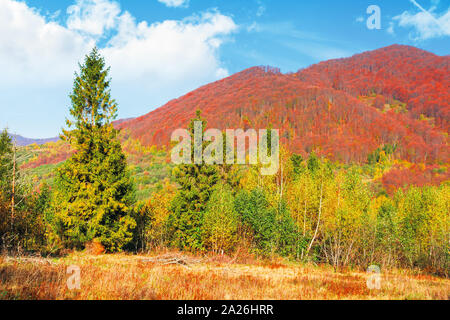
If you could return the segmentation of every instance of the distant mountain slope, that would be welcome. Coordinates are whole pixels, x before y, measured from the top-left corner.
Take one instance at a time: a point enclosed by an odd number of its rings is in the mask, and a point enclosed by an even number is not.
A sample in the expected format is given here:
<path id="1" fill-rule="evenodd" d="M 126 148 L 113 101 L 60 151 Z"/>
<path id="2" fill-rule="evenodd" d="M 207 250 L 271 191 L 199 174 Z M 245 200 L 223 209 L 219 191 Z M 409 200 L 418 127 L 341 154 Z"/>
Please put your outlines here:
<path id="1" fill-rule="evenodd" d="M 171 133 L 178 128 L 185 128 L 197 109 L 201 109 L 209 127 L 220 128 L 264 128 L 270 125 L 280 129 L 283 142 L 293 151 L 304 154 L 314 151 L 335 160 L 346 162 L 365 162 L 369 154 L 379 147 L 387 144 L 398 145 L 397 153 L 400 158 L 417 163 L 449 163 L 448 135 L 450 90 L 449 65 L 450 56 L 441 57 L 413 47 L 395 45 L 390 47 L 360 54 L 350 58 L 327 61 L 302 70 L 294 74 L 281 74 L 278 69 L 267 67 L 254 67 L 195 90 L 141 117 L 120 123 L 117 127 L 126 130 L 145 145 L 169 145 Z"/>
<path id="2" fill-rule="evenodd" d="M 27 138 L 20 135 L 10 134 L 10 137 L 14 140 L 12 141 L 16 140 L 17 145 L 20 146 L 27 146 L 33 144 L 41 145 L 45 144 L 49 142 L 57 142 L 59 139 L 59 137 L 48 138 L 44 139 L 39 139 Z M 126 119 L 121 119 L 114 121 L 114 125 L 118 127 L 121 123 L 135 119 L 133 118 L 124 118 Z"/>
<path id="3" fill-rule="evenodd" d="M 437 125 L 448 131 L 450 123 L 450 56 L 441 57 L 429 52 L 409 46 L 395 45 L 388 47 L 356 55 L 350 58 L 332 60 L 320 63 L 297 73 L 298 79 L 320 86 L 330 87 L 347 92 L 354 96 L 367 95 L 374 93 L 399 100 L 406 103 L 413 116 L 418 118 L 421 114 L 435 119 Z"/>
<path id="4" fill-rule="evenodd" d="M 18 135 L 10 134 L 10 138 L 11 137 L 13 141 L 15 140 L 18 146 L 27 146 L 33 144 L 41 145 L 45 144 L 49 142 L 55 142 L 59 140 L 59 138 L 58 137 L 43 139 L 36 139 L 28 138 Z"/>

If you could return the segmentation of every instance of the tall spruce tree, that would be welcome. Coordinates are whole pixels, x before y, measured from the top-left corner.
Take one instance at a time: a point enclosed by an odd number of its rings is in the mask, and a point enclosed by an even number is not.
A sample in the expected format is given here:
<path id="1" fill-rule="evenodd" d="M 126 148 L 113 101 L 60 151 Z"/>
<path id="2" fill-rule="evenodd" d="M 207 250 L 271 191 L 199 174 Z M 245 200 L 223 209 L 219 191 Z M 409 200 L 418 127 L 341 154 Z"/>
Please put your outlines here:
<path id="1" fill-rule="evenodd" d="M 194 164 L 194 125 L 196 121 L 202 122 L 202 130 L 205 131 L 206 126 L 206 122 L 201 116 L 201 112 L 197 111 L 196 118 L 191 121 L 189 128 L 192 144 L 192 151 L 191 156 L 192 164 L 181 164 L 174 169 L 174 173 L 177 182 L 180 186 L 178 193 L 174 199 L 172 205 L 172 213 L 170 217 L 170 224 L 173 229 L 174 234 L 173 243 L 176 247 L 193 251 L 202 250 L 204 246 L 202 233 L 204 220 L 204 214 L 206 210 L 208 202 L 215 186 L 219 179 L 218 166 L 205 164 L 203 160 L 201 164 Z M 207 146 L 203 143 L 203 150 Z"/>
<path id="2" fill-rule="evenodd" d="M 129 214 L 134 197 L 132 181 L 127 170 L 126 159 L 117 137 L 118 131 L 114 129 L 112 122 L 117 116 L 117 105 L 110 95 L 110 78 L 108 78 L 109 68 L 105 68 L 105 62 L 95 47 L 90 54 L 86 56 L 84 64 L 80 66 L 80 74 L 75 74 L 73 92 L 70 96 L 72 104 L 70 111 L 73 120 L 67 120 L 68 130 L 63 130 L 62 139 L 70 143 L 75 152 L 71 158 L 58 170 L 56 204 L 57 232 L 64 244 L 68 247 L 80 249 L 84 247 L 87 242 L 94 240 L 101 242 L 109 252 L 121 250 L 132 238 L 132 231 L 136 224 Z"/>

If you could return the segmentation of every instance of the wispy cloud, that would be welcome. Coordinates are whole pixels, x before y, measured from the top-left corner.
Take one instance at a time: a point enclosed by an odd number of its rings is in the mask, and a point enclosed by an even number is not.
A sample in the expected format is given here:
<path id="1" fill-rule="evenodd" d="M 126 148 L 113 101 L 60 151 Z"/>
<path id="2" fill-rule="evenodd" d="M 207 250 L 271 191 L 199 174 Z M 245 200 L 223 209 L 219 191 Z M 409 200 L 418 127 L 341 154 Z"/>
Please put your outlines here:
<path id="1" fill-rule="evenodd" d="M 421 41 L 436 38 L 450 36 L 450 6 L 445 12 L 439 13 L 435 12 L 436 6 L 431 7 L 428 11 L 415 0 L 409 0 L 420 12 L 412 13 L 406 11 L 401 14 L 394 17 L 393 20 L 399 27 L 413 29 L 410 33 L 410 38 L 415 41 Z M 393 33 L 394 25 L 387 31 Z M 433 3 L 438 3 L 438 0 Z"/>
<path id="2" fill-rule="evenodd" d="M 288 47 L 302 54 L 310 57 L 317 61 L 320 61 L 334 59 L 348 57 L 352 55 L 350 51 L 343 49 L 337 47 L 327 43 L 310 43 L 312 42 L 304 43 L 288 42 L 284 42 L 284 46 Z"/>
<path id="3" fill-rule="evenodd" d="M 120 5 L 116 2 L 105 0 L 77 0 L 75 4 L 68 7 L 67 11 L 68 17 L 67 22 L 67 26 L 69 29 L 96 36 L 100 36 L 117 25 L 117 20 L 121 12 Z"/>
<path id="4" fill-rule="evenodd" d="M 254 23 L 247 28 L 247 32 L 257 32 L 262 34 L 266 37 L 271 34 L 271 39 L 286 48 L 308 57 L 315 61 L 326 60 L 350 56 L 353 53 L 341 47 L 343 46 L 335 40 L 326 38 L 319 34 L 302 30 L 296 27 L 293 22 L 285 21 L 284 22 L 268 23 L 261 24 L 259 23 Z"/>
<path id="5" fill-rule="evenodd" d="M 189 3 L 189 0 L 158 0 L 159 2 L 164 4 L 169 7 L 188 7 Z"/>
<path id="6" fill-rule="evenodd" d="M 318 34 L 314 32 L 310 32 L 301 30 L 297 28 L 293 22 L 289 21 L 279 21 L 281 22 L 261 23 L 253 23 L 247 30 L 251 32 L 255 32 L 262 33 L 275 36 L 284 37 L 307 40 L 324 41 L 328 41 L 327 39 Z"/>

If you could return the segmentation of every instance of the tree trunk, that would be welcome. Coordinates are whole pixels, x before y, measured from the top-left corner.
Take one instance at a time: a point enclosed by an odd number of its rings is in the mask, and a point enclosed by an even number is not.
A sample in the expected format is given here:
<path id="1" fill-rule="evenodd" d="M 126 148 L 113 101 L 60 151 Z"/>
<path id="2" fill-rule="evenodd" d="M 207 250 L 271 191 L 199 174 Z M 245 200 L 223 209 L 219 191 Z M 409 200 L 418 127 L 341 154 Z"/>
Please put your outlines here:
<path id="1" fill-rule="evenodd" d="M 15 210 L 15 189 L 16 165 L 16 145 L 14 141 L 13 154 L 13 166 L 12 183 L 12 187 L 11 206 L 11 231 L 13 234 L 14 230 Z"/>
<path id="2" fill-rule="evenodd" d="M 314 235 L 311 241 L 307 251 L 306 254 L 307 257 L 308 255 L 317 235 L 321 219 L 322 204 L 323 198 L 323 182 L 322 180 L 321 186 L 321 190 L 319 207 L 318 220 Z"/>

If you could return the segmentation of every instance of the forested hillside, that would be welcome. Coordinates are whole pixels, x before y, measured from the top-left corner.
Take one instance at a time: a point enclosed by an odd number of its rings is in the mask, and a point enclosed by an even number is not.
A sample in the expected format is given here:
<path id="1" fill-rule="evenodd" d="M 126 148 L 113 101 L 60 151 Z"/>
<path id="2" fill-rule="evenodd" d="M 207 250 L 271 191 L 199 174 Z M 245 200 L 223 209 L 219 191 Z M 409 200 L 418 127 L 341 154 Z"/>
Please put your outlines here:
<path id="1" fill-rule="evenodd" d="M 396 153 L 399 158 L 412 162 L 430 164 L 447 163 L 449 159 L 448 136 L 450 69 L 450 57 L 440 57 L 412 47 L 402 46 L 393 46 L 344 59 L 334 60 L 318 64 L 294 74 L 282 74 L 276 68 L 258 67 L 249 69 L 217 82 L 202 87 L 178 99 L 172 100 L 164 106 L 144 116 L 122 123 L 117 127 L 129 130 L 132 136 L 139 139 L 144 145 L 168 145 L 173 129 L 185 127 L 189 119 L 193 117 L 197 108 L 201 109 L 210 126 L 221 129 L 246 127 L 259 128 L 270 125 L 280 129 L 283 140 L 292 151 L 305 154 L 314 150 L 319 154 L 339 161 L 365 163 L 369 154 L 381 146 L 388 144 L 397 146 Z"/>
<path id="2" fill-rule="evenodd" d="M 396 160 L 389 169 L 384 172 L 381 180 L 387 190 L 409 185 L 439 184 L 450 177 L 448 166 L 450 154 L 448 143 L 450 87 L 450 56 L 441 57 L 414 47 L 395 45 L 348 58 L 323 62 L 292 74 L 282 74 L 278 69 L 269 67 L 254 67 L 195 90 L 139 118 L 118 121 L 114 125 L 123 131 L 122 136 L 137 141 L 145 147 L 157 146 L 169 149 L 171 132 L 179 128 L 185 128 L 197 109 L 201 109 L 210 128 L 265 128 L 269 126 L 280 129 L 282 142 L 290 151 L 306 156 L 312 152 L 336 162 L 366 164 L 382 151 L 392 160 Z M 68 146 L 59 144 L 58 150 L 51 148 L 51 152 L 44 152 L 25 166 L 32 167 L 58 163 L 69 156 Z"/>

